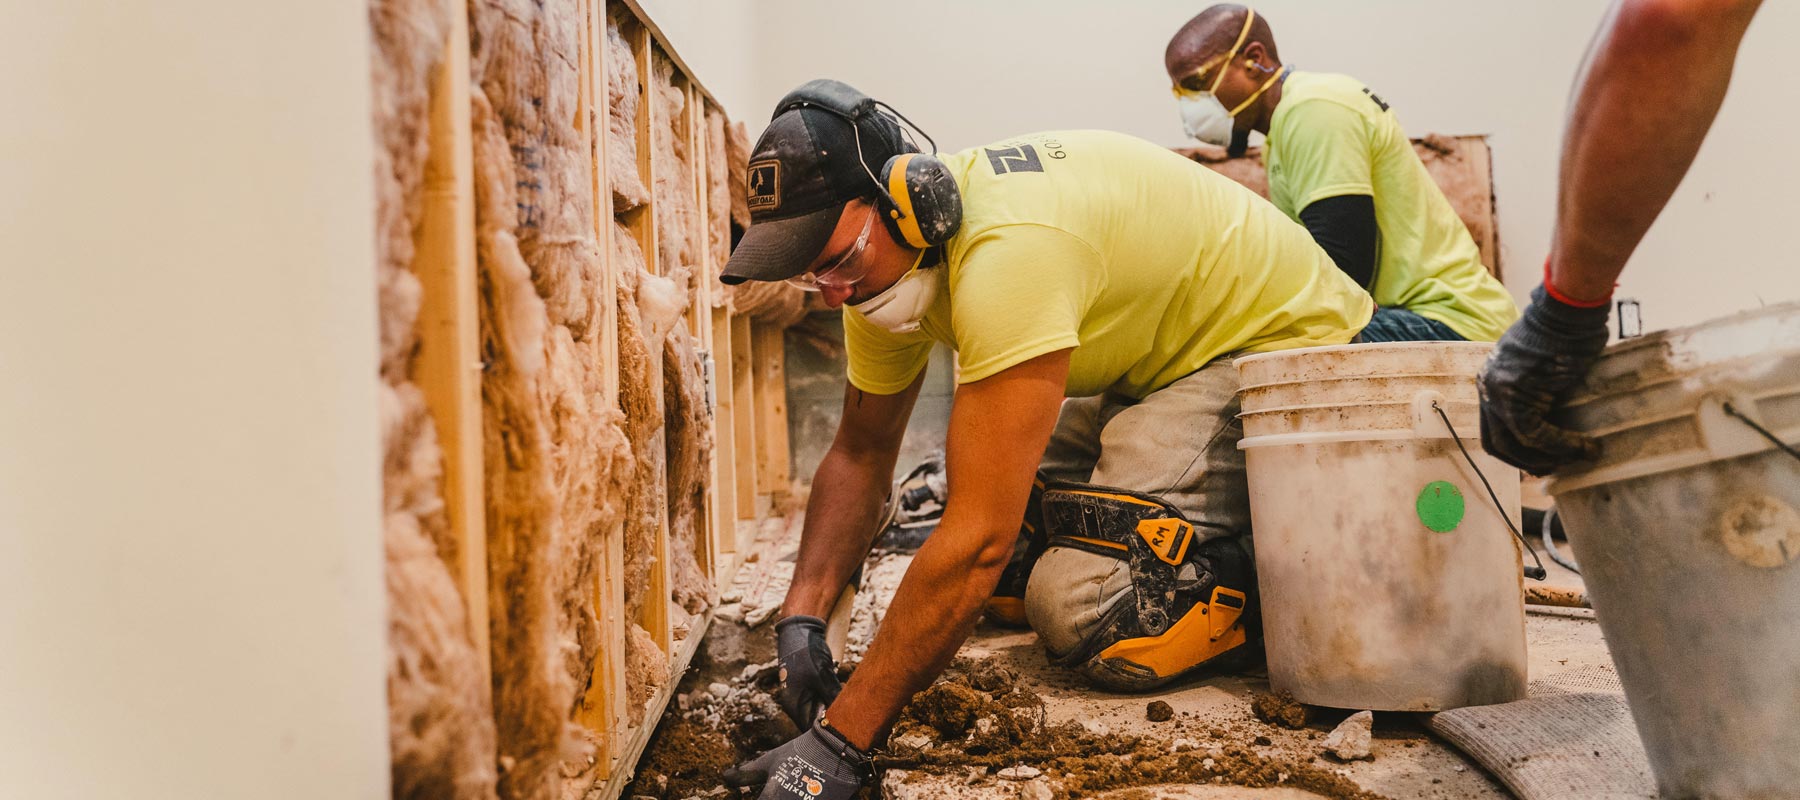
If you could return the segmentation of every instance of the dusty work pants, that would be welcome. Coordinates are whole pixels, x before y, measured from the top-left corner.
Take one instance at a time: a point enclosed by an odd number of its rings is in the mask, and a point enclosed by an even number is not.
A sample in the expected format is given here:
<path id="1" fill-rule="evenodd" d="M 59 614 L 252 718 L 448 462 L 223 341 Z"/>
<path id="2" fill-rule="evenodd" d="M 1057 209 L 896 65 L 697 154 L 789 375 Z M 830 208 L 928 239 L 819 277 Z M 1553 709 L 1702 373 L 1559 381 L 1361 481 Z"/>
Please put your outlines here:
<path id="1" fill-rule="evenodd" d="M 1141 400 L 1109 395 L 1066 400 L 1040 467 L 1050 479 L 1082 481 L 1161 496 L 1195 524 L 1196 542 L 1223 536 L 1241 535 L 1247 547 L 1250 519 L 1245 460 L 1237 445 L 1242 436 L 1236 370 L 1229 358 L 1221 358 Z M 1127 562 L 1065 547 L 1050 547 L 1031 572 L 1025 599 L 1027 619 L 1051 654 L 1069 653 L 1093 630 L 1101 616 L 1132 589 Z"/>

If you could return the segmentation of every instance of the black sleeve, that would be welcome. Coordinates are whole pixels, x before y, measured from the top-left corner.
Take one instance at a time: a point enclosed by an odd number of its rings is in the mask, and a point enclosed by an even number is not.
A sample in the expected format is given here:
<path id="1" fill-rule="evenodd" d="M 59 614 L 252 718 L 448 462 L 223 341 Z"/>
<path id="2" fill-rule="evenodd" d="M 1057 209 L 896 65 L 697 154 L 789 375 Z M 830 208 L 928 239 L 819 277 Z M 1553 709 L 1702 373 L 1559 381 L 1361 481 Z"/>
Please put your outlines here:
<path id="1" fill-rule="evenodd" d="M 1368 195 L 1344 195 L 1318 200 L 1300 211 L 1300 218 L 1315 240 L 1331 257 L 1340 269 L 1366 289 L 1372 288 L 1375 271 L 1379 231 L 1376 221 L 1373 197 Z"/>

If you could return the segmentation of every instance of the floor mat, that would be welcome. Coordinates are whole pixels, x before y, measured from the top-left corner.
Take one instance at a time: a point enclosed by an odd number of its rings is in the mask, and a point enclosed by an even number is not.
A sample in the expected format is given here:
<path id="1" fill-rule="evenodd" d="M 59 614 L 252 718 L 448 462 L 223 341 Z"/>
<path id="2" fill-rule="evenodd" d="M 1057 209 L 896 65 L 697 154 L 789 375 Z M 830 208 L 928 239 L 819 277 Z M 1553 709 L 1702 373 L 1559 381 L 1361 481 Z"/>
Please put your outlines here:
<path id="1" fill-rule="evenodd" d="M 1553 683 L 1533 682 L 1531 698 L 1511 703 L 1458 709 L 1434 714 L 1427 724 L 1434 733 L 1472 757 L 1522 800 L 1618 800 L 1656 797 L 1655 784 L 1623 693 L 1600 691 L 1572 692 Z"/>

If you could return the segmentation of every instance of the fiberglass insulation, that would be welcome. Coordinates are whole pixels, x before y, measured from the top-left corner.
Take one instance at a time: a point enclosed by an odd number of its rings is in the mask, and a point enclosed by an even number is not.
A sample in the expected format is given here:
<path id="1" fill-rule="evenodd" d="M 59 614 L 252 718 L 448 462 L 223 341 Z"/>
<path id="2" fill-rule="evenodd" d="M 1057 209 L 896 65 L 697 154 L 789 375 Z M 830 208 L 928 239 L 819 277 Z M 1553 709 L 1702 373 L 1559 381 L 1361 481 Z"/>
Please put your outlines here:
<path id="1" fill-rule="evenodd" d="M 648 281 L 662 289 L 650 289 L 646 297 L 673 293 L 673 283 L 648 274 L 644 257 L 630 231 L 614 223 L 612 264 L 617 273 L 619 401 L 623 414 L 623 431 L 636 457 L 626 483 L 624 498 L 624 571 L 628 628 L 626 677 L 630 720 L 634 725 L 643 721 L 646 703 L 667 680 L 667 657 L 648 633 L 638 624 L 647 602 L 651 568 L 655 567 L 655 546 L 662 522 L 666 495 L 661 461 L 646 456 L 663 454 L 663 410 L 654 380 L 660 369 L 645 342 L 667 335 L 677 316 L 657 306 L 648 324 L 639 304 L 640 284 Z"/>
<path id="2" fill-rule="evenodd" d="M 613 197 L 615 214 L 643 205 L 649 198 L 638 170 L 637 151 L 637 117 L 639 105 L 637 64 L 633 52 L 621 33 L 618 20 L 608 14 L 606 34 L 608 81 L 606 104 L 608 118 L 606 150 L 609 181 Z"/>
<path id="3" fill-rule="evenodd" d="M 580 18 L 575 0 L 477 0 L 470 5 L 480 304 L 494 712 L 498 731 L 502 797 L 554 800 L 592 783 L 595 755 L 572 716 L 589 683 L 601 639 L 594 601 L 601 540 L 618 518 L 631 463 L 618 410 L 605 403 L 601 319 L 604 263 L 593 225 L 592 145 L 575 125 L 579 103 Z"/>
<path id="4" fill-rule="evenodd" d="M 377 203 L 378 294 L 380 324 L 385 566 L 389 619 L 388 705 L 393 798 L 473 800 L 495 797 L 496 744 L 486 676 L 470 630 L 465 601 L 453 575 L 461 555 L 445 514 L 442 493 L 442 457 L 433 420 L 411 374 L 418 341 L 415 328 L 423 290 L 412 269 L 415 229 L 422 214 L 424 169 L 429 151 L 430 93 L 450 29 L 446 4 L 433 0 L 372 0 L 369 10 L 373 49 L 372 79 Z"/>
<path id="5" fill-rule="evenodd" d="M 707 278 L 713 287 L 712 306 L 723 307 L 728 305 L 729 295 L 718 281 L 719 276 L 728 260 L 731 248 L 731 214 L 732 202 L 730 173 L 731 169 L 727 143 L 727 128 L 729 124 L 722 110 L 707 102 L 705 109 L 707 152 L 706 175 L 707 211 L 705 244 L 713 268 Z"/>
<path id="6" fill-rule="evenodd" d="M 675 324 L 667 336 L 646 341 L 653 350 L 661 346 L 665 429 L 666 481 L 672 599 L 690 613 L 698 613 L 707 605 L 712 586 L 696 556 L 704 523 L 704 487 L 711 439 L 711 419 L 705 404 L 703 368 L 689 327 Z M 701 296 L 701 282 L 715 279 L 700 268 L 703 253 L 702 228 L 686 109 L 688 94 L 675 83 L 673 62 L 659 52 L 654 60 L 652 88 L 658 100 L 654 131 L 655 187 L 660 272 L 680 288 L 680 296 L 668 299 L 677 315 L 694 305 L 691 299 Z M 651 283 L 640 284 L 640 307 L 644 306 L 645 290 Z"/>

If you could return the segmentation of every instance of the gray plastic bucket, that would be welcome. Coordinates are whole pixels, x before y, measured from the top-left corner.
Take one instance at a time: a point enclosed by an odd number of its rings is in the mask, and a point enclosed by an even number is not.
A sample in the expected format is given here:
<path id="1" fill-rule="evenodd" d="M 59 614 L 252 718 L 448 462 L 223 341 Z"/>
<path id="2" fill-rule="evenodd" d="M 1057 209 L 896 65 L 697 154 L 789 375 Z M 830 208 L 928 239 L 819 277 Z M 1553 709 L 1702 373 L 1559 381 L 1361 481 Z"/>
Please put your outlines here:
<path id="1" fill-rule="evenodd" d="M 1787 304 L 1627 341 L 1609 348 L 1561 422 L 1601 438 L 1604 454 L 1598 462 L 1558 473 L 1547 488 L 1556 499 L 1661 791 L 1666 797 L 1800 798 L 1800 563 L 1800 460 L 1777 448 L 1743 417 L 1788 443 L 1800 441 L 1800 304 Z"/>

